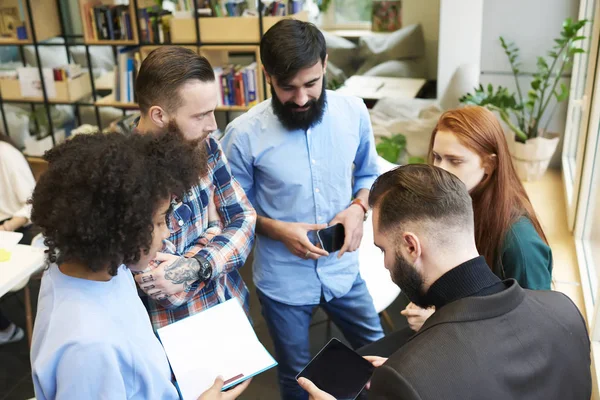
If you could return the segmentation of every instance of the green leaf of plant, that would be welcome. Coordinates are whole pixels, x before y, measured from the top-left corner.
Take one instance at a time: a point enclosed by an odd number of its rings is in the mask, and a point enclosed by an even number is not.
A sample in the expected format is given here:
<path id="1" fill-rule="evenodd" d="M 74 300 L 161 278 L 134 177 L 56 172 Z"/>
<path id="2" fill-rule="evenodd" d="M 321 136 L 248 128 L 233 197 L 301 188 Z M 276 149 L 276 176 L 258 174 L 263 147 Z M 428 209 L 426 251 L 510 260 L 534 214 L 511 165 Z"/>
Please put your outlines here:
<path id="1" fill-rule="evenodd" d="M 396 163 L 400 154 L 400 148 L 392 143 L 388 142 L 382 142 L 376 145 L 376 150 L 379 156 L 392 163 Z"/>
<path id="2" fill-rule="evenodd" d="M 425 164 L 425 159 L 421 157 L 416 156 L 412 156 L 408 158 L 408 164 Z"/>
<path id="3" fill-rule="evenodd" d="M 392 135 L 391 141 L 400 147 L 403 148 L 406 146 L 406 137 L 402 134 L 397 134 L 393 136 Z"/>

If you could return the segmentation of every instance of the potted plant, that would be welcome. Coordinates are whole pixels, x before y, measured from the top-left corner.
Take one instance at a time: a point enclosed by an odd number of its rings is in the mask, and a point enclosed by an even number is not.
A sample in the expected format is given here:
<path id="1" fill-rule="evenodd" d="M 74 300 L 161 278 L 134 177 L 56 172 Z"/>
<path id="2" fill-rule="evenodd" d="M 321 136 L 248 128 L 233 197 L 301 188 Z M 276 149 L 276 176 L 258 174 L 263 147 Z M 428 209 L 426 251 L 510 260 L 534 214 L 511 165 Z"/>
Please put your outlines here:
<path id="1" fill-rule="evenodd" d="M 569 90 L 565 84 L 560 82 L 562 75 L 572 63 L 575 54 L 585 52 L 577 44 L 586 37 L 578 33 L 588 20 L 574 22 L 568 17 L 563 23 L 559 38 L 555 39 L 554 47 L 547 53 L 548 59 L 541 56 L 537 58 L 537 70 L 533 75 L 528 92 L 524 93 L 521 89 L 519 77 L 524 75 L 520 72 L 519 50 L 514 43 L 508 42 L 500 36 L 500 42 L 509 61 L 516 85 L 516 94 L 501 86 L 495 89 L 490 83 L 486 88 L 481 85 L 475 89 L 473 94 L 469 93 L 460 98 L 461 103 L 484 106 L 498 113 L 503 121 L 507 124 L 511 131 L 507 138 L 511 154 L 517 173 L 522 180 L 537 180 L 544 174 L 555 151 L 559 140 L 559 134 L 548 132 L 548 125 L 556 109 L 557 104 L 568 99 Z M 554 104 L 549 108 L 554 98 Z"/>
<path id="2" fill-rule="evenodd" d="M 392 163 L 401 165 L 406 164 L 426 163 L 423 158 L 416 156 L 411 156 L 406 152 L 407 144 L 406 136 L 402 134 L 396 134 L 390 137 L 381 137 L 376 145 L 376 150 L 379 156 Z"/>

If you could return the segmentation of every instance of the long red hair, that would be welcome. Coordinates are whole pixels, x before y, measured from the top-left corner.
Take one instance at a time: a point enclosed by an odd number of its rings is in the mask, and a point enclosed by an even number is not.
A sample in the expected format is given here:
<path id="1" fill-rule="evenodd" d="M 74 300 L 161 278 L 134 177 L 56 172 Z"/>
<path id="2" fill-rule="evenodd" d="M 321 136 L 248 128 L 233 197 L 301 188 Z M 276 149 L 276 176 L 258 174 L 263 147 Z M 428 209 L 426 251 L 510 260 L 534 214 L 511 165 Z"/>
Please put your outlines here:
<path id="1" fill-rule="evenodd" d="M 499 122 L 490 110 L 479 106 L 468 106 L 463 108 L 447 111 L 442 115 L 433 131 L 429 147 L 428 162 L 433 165 L 433 147 L 436 135 L 439 130 L 448 131 L 454 134 L 462 144 L 478 154 L 484 163 L 488 163 L 489 172 L 477 186 L 470 192 L 473 202 L 476 246 L 494 272 L 503 274 L 500 250 L 510 227 L 522 216 L 528 217 L 541 238 L 547 243 L 547 240 L 523 186 L 517 175 L 511 160 L 505 135 Z"/>

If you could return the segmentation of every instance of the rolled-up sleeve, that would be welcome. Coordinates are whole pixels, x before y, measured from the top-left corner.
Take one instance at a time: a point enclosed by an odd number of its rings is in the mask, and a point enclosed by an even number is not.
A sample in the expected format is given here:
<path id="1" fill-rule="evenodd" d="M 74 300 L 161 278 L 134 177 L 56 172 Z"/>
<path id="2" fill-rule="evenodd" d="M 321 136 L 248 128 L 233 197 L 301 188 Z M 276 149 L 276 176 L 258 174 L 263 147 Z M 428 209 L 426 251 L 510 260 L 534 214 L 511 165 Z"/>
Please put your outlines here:
<path id="1" fill-rule="evenodd" d="M 364 103 L 360 100 L 360 141 L 354 162 L 354 173 L 353 194 L 355 195 L 360 189 L 370 189 L 379 174 L 379 170 L 377 160 L 377 155 L 372 127 L 368 111 Z"/>

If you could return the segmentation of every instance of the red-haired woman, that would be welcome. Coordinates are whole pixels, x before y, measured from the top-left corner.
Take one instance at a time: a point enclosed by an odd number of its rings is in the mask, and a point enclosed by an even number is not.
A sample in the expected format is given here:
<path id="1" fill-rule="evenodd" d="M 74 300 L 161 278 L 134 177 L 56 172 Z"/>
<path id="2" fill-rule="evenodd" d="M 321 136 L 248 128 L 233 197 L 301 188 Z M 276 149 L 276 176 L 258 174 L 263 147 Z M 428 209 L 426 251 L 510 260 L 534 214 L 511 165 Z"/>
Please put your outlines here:
<path id="1" fill-rule="evenodd" d="M 479 106 L 469 106 L 463 108 L 447 111 L 440 118 L 432 134 L 429 150 L 429 162 L 452 173 L 462 180 L 471 194 L 474 211 L 476 244 L 480 254 L 484 256 L 494 273 L 502 279 L 513 278 L 525 289 L 551 289 L 552 253 L 540 224 L 535 215 L 533 208 L 512 164 L 506 140 L 501 125 L 491 111 Z M 412 303 L 401 313 L 406 316 L 412 329 L 417 331 L 434 310 L 422 310 Z"/>

